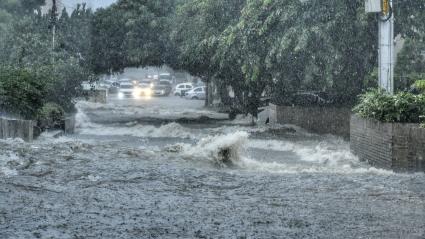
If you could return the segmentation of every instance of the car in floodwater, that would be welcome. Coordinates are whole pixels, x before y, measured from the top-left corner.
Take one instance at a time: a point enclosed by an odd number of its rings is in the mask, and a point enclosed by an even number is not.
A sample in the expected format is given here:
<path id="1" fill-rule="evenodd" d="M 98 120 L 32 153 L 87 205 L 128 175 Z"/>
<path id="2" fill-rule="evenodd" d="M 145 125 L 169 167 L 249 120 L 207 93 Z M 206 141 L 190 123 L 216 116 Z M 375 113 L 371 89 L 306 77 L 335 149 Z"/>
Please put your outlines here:
<path id="1" fill-rule="evenodd" d="M 119 99 L 128 98 L 135 98 L 139 97 L 139 95 L 137 91 L 137 86 L 136 86 L 131 82 L 121 82 L 120 85 L 120 87 L 118 91 L 118 97 Z"/>
<path id="2" fill-rule="evenodd" d="M 153 83 L 151 81 L 147 80 L 142 80 L 138 85 L 138 86 L 136 90 L 138 94 L 138 96 L 142 96 L 148 97 L 152 96 L 153 92 L 152 87 L 153 87 Z"/>
<path id="3" fill-rule="evenodd" d="M 169 96 L 172 90 L 172 87 L 171 82 L 165 80 L 161 80 L 154 83 L 152 89 L 152 96 Z"/>
<path id="4" fill-rule="evenodd" d="M 203 87 L 197 87 L 193 89 L 186 92 L 185 97 L 187 99 L 198 100 L 202 100 L 206 99 L 206 87 L 202 86 Z"/>
<path id="5" fill-rule="evenodd" d="M 173 81 L 173 78 L 171 74 L 169 73 L 163 73 L 159 75 L 159 80 L 161 81 L 163 80 L 171 82 Z"/>
<path id="6" fill-rule="evenodd" d="M 183 83 L 176 85 L 176 86 L 173 94 L 176 96 L 183 96 L 194 87 L 192 83 Z"/>

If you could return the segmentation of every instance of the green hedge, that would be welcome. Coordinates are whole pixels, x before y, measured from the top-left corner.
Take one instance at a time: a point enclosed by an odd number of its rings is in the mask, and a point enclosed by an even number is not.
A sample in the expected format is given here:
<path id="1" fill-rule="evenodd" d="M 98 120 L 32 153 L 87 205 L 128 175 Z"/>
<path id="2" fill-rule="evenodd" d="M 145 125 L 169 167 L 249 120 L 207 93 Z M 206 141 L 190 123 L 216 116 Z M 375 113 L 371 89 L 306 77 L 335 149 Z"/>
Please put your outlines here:
<path id="1" fill-rule="evenodd" d="M 386 93 L 380 90 L 373 90 L 360 95 L 360 103 L 352 110 L 360 116 L 366 118 L 370 118 L 378 120 L 382 122 L 414 123 L 424 123 L 425 111 L 425 94 L 416 95 L 409 93 L 403 92 L 392 95 Z"/>
<path id="2" fill-rule="evenodd" d="M 420 80 L 416 81 L 414 86 L 423 93 L 425 93 L 425 80 Z"/>
<path id="3" fill-rule="evenodd" d="M 36 118 L 38 127 L 43 131 L 47 129 L 62 129 L 64 123 L 65 113 L 62 107 L 59 105 L 55 103 L 46 103 L 37 113 Z"/>
<path id="4" fill-rule="evenodd" d="M 44 99 L 47 93 L 47 87 L 43 78 L 39 75 L 27 69 L 23 69 L 11 67 L 0 66 L 0 108 L 10 114 L 20 116 L 26 119 L 33 119 L 44 104 Z"/>

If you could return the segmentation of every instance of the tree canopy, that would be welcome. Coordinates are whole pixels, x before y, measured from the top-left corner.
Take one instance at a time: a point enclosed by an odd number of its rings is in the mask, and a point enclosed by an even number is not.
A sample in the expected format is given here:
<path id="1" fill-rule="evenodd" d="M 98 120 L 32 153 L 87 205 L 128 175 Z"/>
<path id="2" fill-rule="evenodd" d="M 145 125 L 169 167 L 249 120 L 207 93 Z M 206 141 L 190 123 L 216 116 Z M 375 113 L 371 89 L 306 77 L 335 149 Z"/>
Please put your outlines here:
<path id="1" fill-rule="evenodd" d="M 5 33 L 0 35 L 0 61 L 26 68 L 30 67 L 51 65 L 51 58 L 59 63 L 80 68 L 86 77 L 92 72 L 98 74 L 122 71 L 125 67 L 170 66 L 177 70 L 184 70 L 209 82 L 213 82 L 218 88 L 222 99 L 228 97 L 228 87 L 233 87 L 237 102 L 254 115 L 259 104 L 259 98 L 266 93 L 276 99 L 297 91 L 322 91 L 332 94 L 343 104 L 352 104 L 358 94 L 371 85 L 376 75 L 377 60 L 378 14 L 365 14 L 363 1 L 341 0 L 307 1 L 287 0 L 119 0 L 107 8 L 93 12 L 81 5 L 70 14 L 64 9 L 57 22 L 58 32 L 58 43 L 55 49 L 50 48 L 50 16 L 42 15 L 39 10 L 43 0 L 9 0 L 0 2 L 0 32 Z M 396 75 L 422 75 L 425 28 L 425 3 L 420 1 L 399 0 L 394 8 L 396 19 L 396 34 L 407 41 L 399 57 Z"/>

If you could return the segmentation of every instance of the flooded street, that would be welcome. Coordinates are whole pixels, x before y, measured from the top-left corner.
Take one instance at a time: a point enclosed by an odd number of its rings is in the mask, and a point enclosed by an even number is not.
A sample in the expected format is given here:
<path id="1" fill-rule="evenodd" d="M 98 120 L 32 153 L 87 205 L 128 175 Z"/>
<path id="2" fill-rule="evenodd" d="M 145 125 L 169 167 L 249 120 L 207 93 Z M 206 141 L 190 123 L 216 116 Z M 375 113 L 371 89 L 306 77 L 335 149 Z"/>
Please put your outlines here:
<path id="1" fill-rule="evenodd" d="M 135 100 L 111 100 L 106 105 L 83 102 L 78 103 L 77 134 L 55 137 L 46 133 L 33 143 L 25 143 L 17 139 L 0 141 L 0 238 L 425 238 L 425 174 L 398 174 L 369 166 L 350 153 L 348 141 L 332 136 L 318 136 L 292 126 L 267 126 L 261 123 L 254 127 L 248 125 L 250 119 L 238 118 L 234 121 L 225 120 L 225 115 L 204 110 L 202 101 L 191 101 L 176 97 Z M 221 149 L 229 149 L 225 154 Z"/>

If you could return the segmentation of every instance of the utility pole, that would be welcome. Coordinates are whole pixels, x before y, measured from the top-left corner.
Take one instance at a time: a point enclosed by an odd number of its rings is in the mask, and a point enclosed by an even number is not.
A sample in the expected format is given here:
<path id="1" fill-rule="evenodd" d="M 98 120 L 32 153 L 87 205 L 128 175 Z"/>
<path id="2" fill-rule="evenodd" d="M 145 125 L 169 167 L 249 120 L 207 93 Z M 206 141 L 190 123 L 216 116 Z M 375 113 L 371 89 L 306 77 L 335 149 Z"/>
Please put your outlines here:
<path id="1" fill-rule="evenodd" d="M 394 92 L 394 66 L 395 62 L 394 45 L 394 19 L 392 7 L 392 0 L 384 0 L 383 3 L 382 16 L 379 23 L 379 81 L 379 86 L 387 91 L 388 93 L 393 94 Z"/>
<path id="2" fill-rule="evenodd" d="M 366 12 L 380 12 L 379 27 L 379 60 L 378 83 L 379 87 L 387 91 L 388 93 L 393 94 L 394 92 L 394 71 L 395 63 L 394 42 L 394 21 L 393 0 L 366 0 Z"/>
<path id="3" fill-rule="evenodd" d="M 57 0 L 52 0 L 51 18 L 52 26 L 52 51 L 54 51 L 56 42 L 56 30 L 57 12 Z"/>

